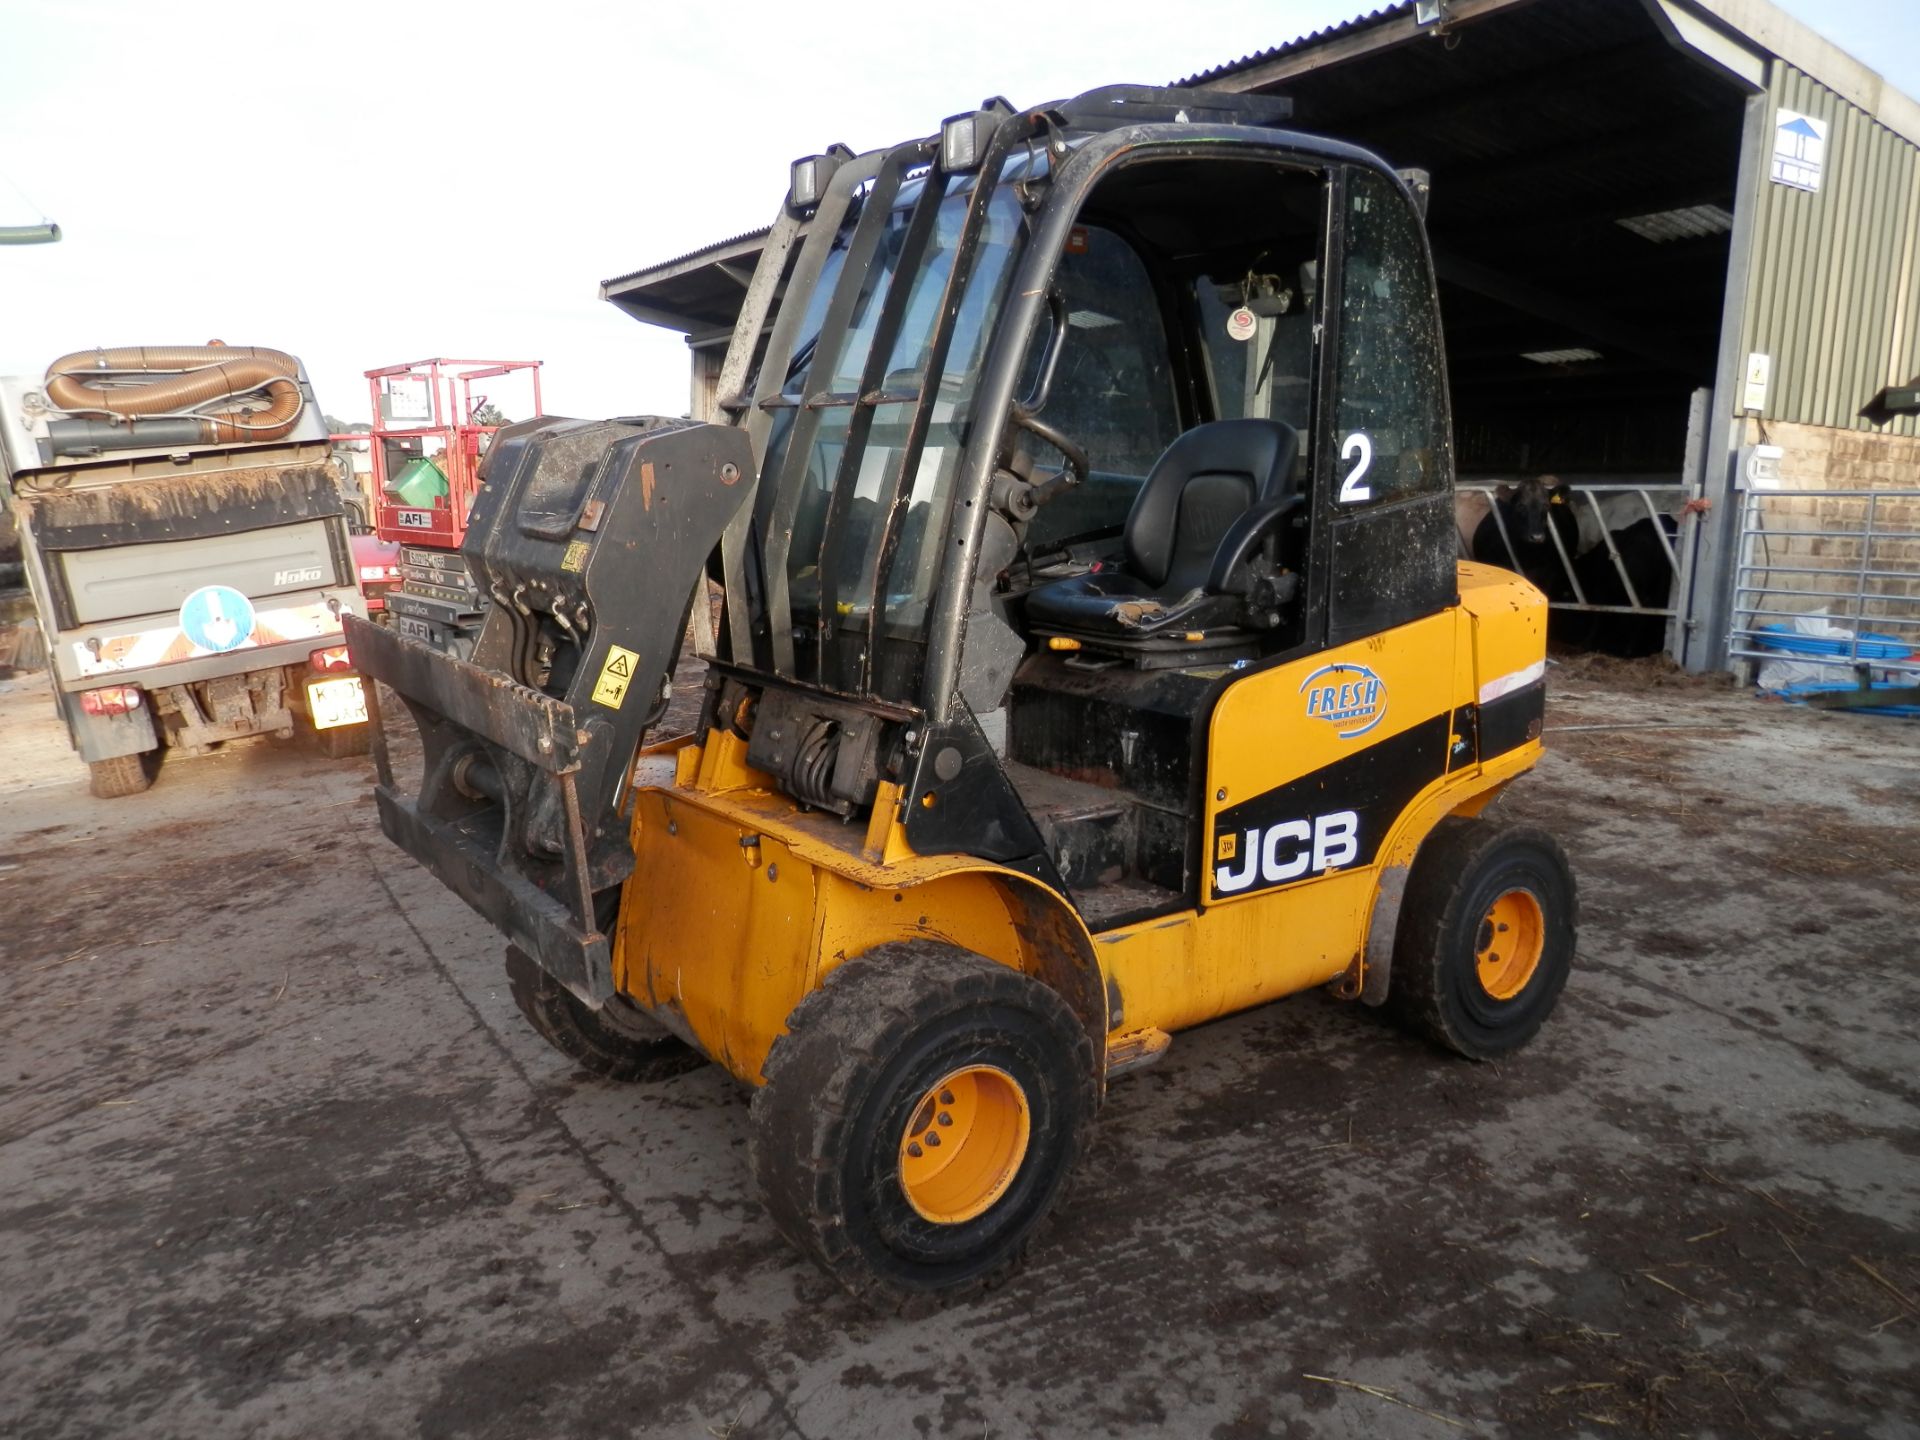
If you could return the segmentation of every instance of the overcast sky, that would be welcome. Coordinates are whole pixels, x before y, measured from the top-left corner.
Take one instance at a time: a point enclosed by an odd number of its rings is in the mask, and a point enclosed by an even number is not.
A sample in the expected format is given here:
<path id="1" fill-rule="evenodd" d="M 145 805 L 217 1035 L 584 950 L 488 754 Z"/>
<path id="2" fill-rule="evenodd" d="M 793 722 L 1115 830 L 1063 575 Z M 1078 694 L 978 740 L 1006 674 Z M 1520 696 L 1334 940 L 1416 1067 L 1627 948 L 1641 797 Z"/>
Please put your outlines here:
<path id="1" fill-rule="evenodd" d="M 687 358 L 679 336 L 637 324 L 597 299 L 597 282 L 769 222 L 785 188 L 787 161 L 841 140 L 860 150 L 933 130 L 939 119 L 997 93 L 1025 105 L 1112 81 L 1165 82 L 1359 14 L 1371 0 L 976 0 L 958 5 L 693 4 L 367 0 L 239 7 L 185 0 L 0 0 L 0 224 L 56 219 L 67 236 L 58 246 L 0 249 L 0 372 L 37 373 L 58 353 L 98 345 L 198 343 L 212 337 L 300 353 L 329 413 L 367 419 L 366 368 L 434 355 L 543 360 L 548 411 L 581 415 L 685 411 Z M 1920 9 L 1905 0 L 1785 0 L 1785 7 L 1879 69 L 1909 94 L 1920 94 Z M 500 393 L 508 414 L 527 413 L 523 396 Z"/>

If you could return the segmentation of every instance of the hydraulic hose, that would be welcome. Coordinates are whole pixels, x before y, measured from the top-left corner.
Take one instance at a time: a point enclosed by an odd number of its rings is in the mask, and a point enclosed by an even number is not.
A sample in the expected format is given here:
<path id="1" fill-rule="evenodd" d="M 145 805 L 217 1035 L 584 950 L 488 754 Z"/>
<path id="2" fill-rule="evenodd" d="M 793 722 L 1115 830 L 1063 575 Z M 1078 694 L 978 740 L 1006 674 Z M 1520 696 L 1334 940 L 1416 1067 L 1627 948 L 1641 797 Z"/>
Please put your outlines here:
<path id="1" fill-rule="evenodd" d="M 178 421 L 198 425 L 197 439 L 204 442 L 264 441 L 283 437 L 296 426 L 305 402 L 297 382 L 299 362 L 284 352 L 256 347 L 182 346 L 104 348 L 65 355 L 48 367 L 45 383 L 46 398 L 56 407 L 71 414 L 107 415 L 109 429 L 94 422 L 53 422 L 56 450 L 64 439 L 75 447 L 121 448 L 149 443 L 181 443 Z M 269 403 L 257 411 L 239 407 L 202 413 L 197 408 L 224 397 L 263 390 Z M 156 376 L 146 384 L 104 384 L 131 374 Z M 166 417 L 164 425 L 140 417 Z"/>

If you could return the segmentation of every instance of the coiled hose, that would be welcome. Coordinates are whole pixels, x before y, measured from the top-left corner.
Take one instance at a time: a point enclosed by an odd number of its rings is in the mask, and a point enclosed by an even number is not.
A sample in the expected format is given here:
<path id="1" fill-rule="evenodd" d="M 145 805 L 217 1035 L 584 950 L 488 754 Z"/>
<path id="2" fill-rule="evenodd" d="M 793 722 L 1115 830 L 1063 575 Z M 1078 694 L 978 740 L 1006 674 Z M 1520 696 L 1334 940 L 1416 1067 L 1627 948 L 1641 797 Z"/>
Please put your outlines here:
<path id="1" fill-rule="evenodd" d="M 121 448 L 149 443 L 264 441 L 285 437 L 297 423 L 305 402 L 298 384 L 298 362 L 285 352 L 257 347 L 178 346 L 104 348 L 67 354 L 49 365 L 44 386 L 49 403 L 70 414 L 107 416 L 109 424 L 53 422 L 69 441 L 101 448 Z M 224 397 L 264 390 L 268 403 L 260 410 L 233 408 L 205 413 L 198 408 Z M 102 383 L 132 374 L 156 376 L 146 384 Z M 189 436 L 182 423 L 198 428 Z"/>

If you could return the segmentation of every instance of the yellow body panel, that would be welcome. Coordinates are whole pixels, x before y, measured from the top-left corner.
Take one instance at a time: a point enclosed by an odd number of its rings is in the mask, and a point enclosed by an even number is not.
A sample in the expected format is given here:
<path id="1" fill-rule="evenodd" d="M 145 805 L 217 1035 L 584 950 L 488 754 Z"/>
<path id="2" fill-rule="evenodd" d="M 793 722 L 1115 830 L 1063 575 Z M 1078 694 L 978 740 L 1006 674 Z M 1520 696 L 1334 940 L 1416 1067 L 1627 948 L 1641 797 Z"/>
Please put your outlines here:
<path id="1" fill-rule="evenodd" d="M 1234 804 L 1391 740 L 1461 702 L 1462 684 L 1455 662 L 1467 616 L 1456 609 L 1256 674 L 1229 689 L 1215 708 L 1210 730 L 1204 831 L 1213 833 L 1217 816 Z M 1330 720 L 1308 713 L 1308 706 L 1327 683 L 1313 678 L 1335 669 L 1346 675 L 1372 675 L 1381 683 L 1372 714 Z M 1215 894 L 1215 903 L 1243 903 L 1249 898 Z M 1351 715 L 1351 708 L 1333 710 L 1335 716 Z"/>
<path id="2" fill-rule="evenodd" d="M 917 856 L 906 841 L 896 788 L 885 786 L 872 818 L 850 821 L 802 809 L 745 764 L 745 742 L 721 730 L 677 751 L 673 786 L 638 790 L 630 808 L 638 884 L 629 886 L 615 938 L 616 984 L 740 1078 L 758 1084 L 767 1053 L 793 1008 L 837 964 L 893 940 L 939 939 L 1041 977 L 1063 991 L 1094 1033 L 1126 1037 L 1123 1048 L 1344 976 L 1357 994 L 1383 872 L 1408 865 L 1428 831 L 1450 812 L 1472 813 L 1539 758 L 1538 732 L 1489 760 L 1474 762 L 1464 708 L 1532 682 L 1544 666 L 1545 597 L 1517 577 L 1492 567 L 1461 564 L 1461 605 L 1394 630 L 1247 676 L 1223 693 L 1210 720 L 1203 828 L 1210 857 L 1202 907 L 1090 936 L 1068 900 L 1026 876 L 966 855 Z M 1370 854 L 1341 864 L 1339 810 L 1331 841 L 1316 854 L 1313 824 L 1334 804 L 1359 812 L 1350 794 L 1379 792 L 1362 824 Z M 1218 883 L 1246 870 L 1250 833 L 1278 878 L 1237 894 Z M 1271 798 L 1281 818 L 1261 828 L 1235 818 Z M 1345 775 L 1372 777 L 1352 792 Z M 1295 878 L 1285 871 L 1321 859 Z"/>
<path id="3" fill-rule="evenodd" d="M 1332 980 L 1350 966 L 1374 888 L 1373 871 L 1362 869 L 1315 882 L 1310 904 L 1288 893 L 1154 919 L 1096 936 L 1096 955 L 1118 994 L 1120 1021 L 1127 1030 L 1144 1027 L 1173 1032 Z"/>
<path id="4" fill-rule="evenodd" d="M 643 885 L 629 886 L 616 929 L 613 968 L 617 986 L 742 1079 L 757 1084 L 766 1055 L 792 1009 L 835 965 L 884 943 L 920 939 L 941 940 L 1037 975 L 1079 998 L 1075 1008 L 1104 1032 L 1104 1010 L 1086 932 L 1065 901 L 1029 878 L 966 855 L 919 857 L 907 846 L 895 811 L 886 830 L 802 809 L 744 766 L 742 741 L 715 731 L 704 745 L 679 750 L 676 786 L 639 790 L 631 807 L 631 837 Z"/>
<path id="5" fill-rule="evenodd" d="M 1460 607 L 1472 620 L 1473 645 L 1472 671 L 1462 675 L 1463 698 L 1478 698 L 1484 703 L 1486 697 L 1475 692 L 1508 677 L 1529 669 L 1543 675 L 1547 633 L 1547 601 L 1543 593 L 1521 577 L 1503 568 L 1464 560 L 1458 564 Z"/>

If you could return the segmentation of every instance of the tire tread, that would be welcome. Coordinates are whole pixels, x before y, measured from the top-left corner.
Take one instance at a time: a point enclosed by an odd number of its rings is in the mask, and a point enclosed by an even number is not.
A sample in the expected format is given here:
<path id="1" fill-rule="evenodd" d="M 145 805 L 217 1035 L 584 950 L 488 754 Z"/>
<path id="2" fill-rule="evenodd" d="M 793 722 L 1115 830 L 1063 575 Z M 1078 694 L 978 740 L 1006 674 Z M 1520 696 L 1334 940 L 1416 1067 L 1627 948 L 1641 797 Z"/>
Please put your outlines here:
<path id="1" fill-rule="evenodd" d="M 90 792 L 95 798 L 108 799 L 123 798 L 144 792 L 153 784 L 156 771 L 154 752 L 149 751 L 88 762 Z"/>
<path id="2" fill-rule="evenodd" d="M 1460 920 L 1455 910 L 1492 850 L 1517 843 L 1538 848 L 1567 880 L 1569 913 L 1563 918 L 1570 931 L 1577 930 L 1578 910 L 1577 890 L 1562 848 L 1550 833 L 1535 826 L 1452 816 L 1443 819 L 1426 838 L 1416 857 L 1398 923 L 1386 1011 L 1400 1025 L 1442 1047 L 1472 1059 L 1493 1059 L 1495 1052 L 1462 1031 L 1445 1003 L 1448 974 L 1447 935 Z"/>
<path id="3" fill-rule="evenodd" d="M 1098 1092 L 1091 1041 L 1064 1001 L 1047 987 L 991 960 L 938 941 L 887 943 L 837 967 L 796 1006 L 763 1067 L 764 1082 L 751 1099 L 750 1162 L 765 1206 L 777 1230 L 864 1302 L 904 1314 L 937 1307 L 998 1285 L 1022 1263 L 1033 1229 L 996 1268 L 938 1292 L 905 1290 L 875 1270 L 844 1222 L 843 1170 L 838 1158 L 851 1144 L 857 1108 L 841 1103 L 862 1074 L 882 1066 L 890 1040 L 953 1011 L 1006 996 L 1009 978 L 1023 984 L 1022 998 L 1048 1012 L 1056 1029 L 1077 1038 L 1071 1061 L 1083 1088 L 1074 1098 L 1086 1120 L 1074 1128 L 1072 1150 L 1061 1161 L 1069 1169 L 1076 1166 L 1091 1133 Z"/>

